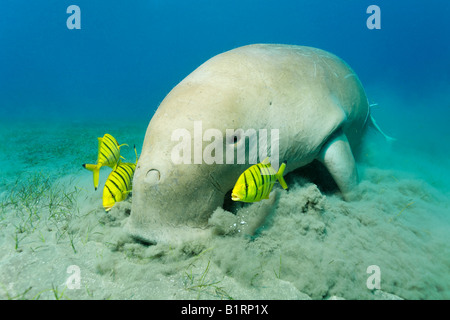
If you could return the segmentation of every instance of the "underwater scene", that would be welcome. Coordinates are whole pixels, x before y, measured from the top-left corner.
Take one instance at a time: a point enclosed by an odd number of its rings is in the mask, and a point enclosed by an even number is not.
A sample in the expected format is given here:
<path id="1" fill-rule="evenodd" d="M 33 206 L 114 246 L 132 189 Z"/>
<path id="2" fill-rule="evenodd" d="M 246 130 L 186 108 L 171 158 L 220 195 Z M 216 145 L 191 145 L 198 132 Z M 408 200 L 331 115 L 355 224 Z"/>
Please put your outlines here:
<path id="1" fill-rule="evenodd" d="M 1 2 L 0 28 L 0 299 L 52 300 L 121 299 L 186 300 L 450 300 L 450 92 L 450 3 L 441 0 L 417 1 L 356 0 L 340 1 L 287 0 L 193 1 L 167 0 L 109 1 L 18 0 Z"/>

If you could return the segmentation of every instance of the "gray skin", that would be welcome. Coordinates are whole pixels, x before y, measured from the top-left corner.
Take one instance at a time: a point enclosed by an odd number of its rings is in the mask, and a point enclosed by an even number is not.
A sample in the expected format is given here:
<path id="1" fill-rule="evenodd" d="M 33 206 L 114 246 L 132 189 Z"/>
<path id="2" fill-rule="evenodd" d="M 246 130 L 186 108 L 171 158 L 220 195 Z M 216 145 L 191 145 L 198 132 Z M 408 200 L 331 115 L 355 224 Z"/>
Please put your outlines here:
<path id="1" fill-rule="evenodd" d="M 226 129 L 279 129 L 279 159 L 287 161 L 286 174 L 317 159 L 324 163 L 346 200 L 359 181 L 352 149 L 359 143 L 369 116 L 369 105 L 363 88 L 357 76 L 347 64 L 337 57 L 325 51 L 309 47 L 286 45 L 258 44 L 242 47 L 217 55 L 204 63 L 184 79 L 166 96 L 150 121 L 133 180 L 132 212 L 125 228 L 134 236 L 152 242 L 173 243 L 192 239 L 209 234 L 208 219 L 216 208 L 223 205 L 225 194 L 232 189 L 238 178 L 251 164 L 174 164 L 171 157 L 173 148 L 181 142 L 170 139 L 174 130 L 184 128 L 191 132 L 192 160 L 194 149 L 194 121 L 202 121 L 203 133 L 210 128 L 221 130 L 224 144 L 234 148 L 245 139 L 235 140 L 226 138 Z M 203 150 L 210 142 L 206 141 L 202 146 Z"/>

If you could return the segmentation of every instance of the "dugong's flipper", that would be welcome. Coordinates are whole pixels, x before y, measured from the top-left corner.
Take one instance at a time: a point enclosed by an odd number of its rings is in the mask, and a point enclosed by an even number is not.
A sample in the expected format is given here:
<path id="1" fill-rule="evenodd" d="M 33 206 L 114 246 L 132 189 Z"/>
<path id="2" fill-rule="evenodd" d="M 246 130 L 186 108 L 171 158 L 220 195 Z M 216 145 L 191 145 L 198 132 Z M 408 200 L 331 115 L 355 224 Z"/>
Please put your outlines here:
<path id="1" fill-rule="evenodd" d="M 317 159 L 322 162 L 330 173 L 343 195 L 344 199 L 348 200 L 349 194 L 358 183 L 358 175 L 355 161 L 346 135 L 340 129 L 333 135 L 332 135 L 322 148 Z"/>

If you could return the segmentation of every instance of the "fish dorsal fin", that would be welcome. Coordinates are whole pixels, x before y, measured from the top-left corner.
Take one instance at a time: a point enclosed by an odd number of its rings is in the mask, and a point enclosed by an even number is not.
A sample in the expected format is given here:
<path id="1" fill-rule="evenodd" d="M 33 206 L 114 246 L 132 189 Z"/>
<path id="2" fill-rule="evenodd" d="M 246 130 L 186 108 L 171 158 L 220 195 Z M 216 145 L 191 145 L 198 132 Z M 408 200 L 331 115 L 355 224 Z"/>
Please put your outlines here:
<path id="1" fill-rule="evenodd" d="M 270 164 L 270 160 L 269 157 L 266 157 L 262 162 L 262 164 L 266 165 L 269 164 Z"/>

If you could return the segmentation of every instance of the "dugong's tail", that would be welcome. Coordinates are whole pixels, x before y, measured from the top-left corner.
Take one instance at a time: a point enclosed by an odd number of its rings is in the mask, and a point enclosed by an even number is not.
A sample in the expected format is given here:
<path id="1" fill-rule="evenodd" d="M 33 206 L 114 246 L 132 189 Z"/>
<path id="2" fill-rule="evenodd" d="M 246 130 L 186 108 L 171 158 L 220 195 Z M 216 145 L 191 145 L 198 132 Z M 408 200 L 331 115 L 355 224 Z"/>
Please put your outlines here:
<path id="1" fill-rule="evenodd" d="M 397 139 L 390 136 L 389 136 L 383 132 L 376 122 L 372 115 L 371 116 L 370 108 L 377 105 L 378 104 L 371 104 L 369 110 L 368 118 L 367 120 L 367 124 L 370 125 L 383 135 L 388 142 L 392 142 L 397 140 Z"/>

